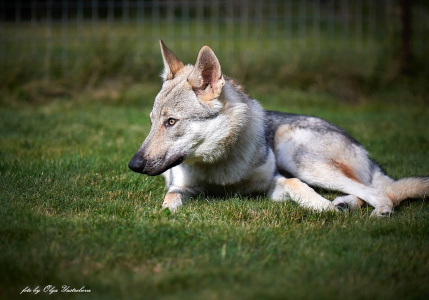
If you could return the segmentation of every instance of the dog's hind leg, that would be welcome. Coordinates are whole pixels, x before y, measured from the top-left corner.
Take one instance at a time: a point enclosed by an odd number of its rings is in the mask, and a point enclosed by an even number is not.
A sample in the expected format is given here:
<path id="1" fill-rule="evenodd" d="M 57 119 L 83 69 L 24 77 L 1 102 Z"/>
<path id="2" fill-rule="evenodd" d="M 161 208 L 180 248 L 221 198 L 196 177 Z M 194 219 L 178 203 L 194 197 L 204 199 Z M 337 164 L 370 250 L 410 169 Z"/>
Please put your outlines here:
<path id="1" fill-rule="evenodd" d="M 364 201 L 375 208 L 372 215 L 385 216 L 390 216 L 393 211 L 394 204 L 388 194 L 378 186 L 371 186 L 372 178 L 375 174 L 375 166 L 369 161 L 364 160 L 360 164 L 349 160 L 349 164 L 338 160 L 326 159 L 328 160 L 313 162 L 312 167 L 301 168 L 297 173 L 297 177 L 312 186 L 318 187 L 329 190 L 333 190 L 341 192 L 347 195 L 336 198 L 333 202 L 339 209 L 343 209 L 347 206 L 348 208 L 353 209 L 359 206 L 363 205 Z"/>
<path id="2" fill-rule="evenodd" d="M 387 216 L 391 215 L 395 206 L 405 199 L 414 198 L 422 198 L 429 194 L 429 177 L 412 178 L 403 178 L 396 181 L 388 176 L 381 170 L 379 166 L 373 163 L 371 169 L 371 178 L 370 182 L 362 183 L 356 177 L 349 178 L 345 176 L 344 172 L 340 172 L 332 171 L 323 184 L 319 183 L 318 186 L 337 190 L 351 195 L 342 196 L 337 198 L 332 202 L 340 209 L 347 207 L 352 210 L 357 207 L 363 204 L 363 200 L 375 208 L 372 215 Z M 327 179 L 329 178 L 335 178 L 335 182 Z"/>
<path id="3" fill-rule="evenodd" d="M 326 180 L 325 182 L 317 184 L 317 186 L 328 189 L 339 191 L 348 195 L 346 196 L 342 196 L 335 199 L 333 203 L 337 205 L 341 203 L 345 203 L 353 208 L 361 204 L 360 199 L 364 201 L 375 208 L 371 215 L 380 216 L 390 216 L 393 212 L 394 205 L 392 200 L 386 192 L 363 184 L 340 174 L 336 174 L 336 176 L 330 177 L 334 180 Z"/>
<path id="4" fill-rule="evenodd" d="M 295 178 L 288 179 L 284 177 L 279 175 L 274 178 L 273 183 L 268 195 L 272 200 L 276 201 L 280 201 L 291 200 L 296 202 L 304 207 L 312 209 L 319 211 L 326 210 L 330 210 L 334 211 L 337 210 L 331 201 L 324 198 L 320 195 L 316 193 L 313 189 L 299 179 Z"/>
<path id="5" fill-rule="evenodd" d="M 365 202 L 353 195 L 343 195 L 345 196 L 340 196 L 334 199 L 332 202 L 337 208 L 343 211 L 344 210 L 348 210 L 352 211 L 356 209 L 357 208 L 359 208 L 365 204 Z"/>

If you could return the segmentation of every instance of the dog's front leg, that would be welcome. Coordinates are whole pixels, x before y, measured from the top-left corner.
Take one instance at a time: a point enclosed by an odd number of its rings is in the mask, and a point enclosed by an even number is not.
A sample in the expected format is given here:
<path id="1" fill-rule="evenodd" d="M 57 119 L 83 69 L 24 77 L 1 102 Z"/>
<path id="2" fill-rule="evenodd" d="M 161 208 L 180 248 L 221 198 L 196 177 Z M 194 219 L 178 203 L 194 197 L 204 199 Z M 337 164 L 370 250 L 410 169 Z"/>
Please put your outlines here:
<path id="1" fill-rule="evenodd" d="M 171 212 L 175 212 L 179 206 L 183 205 L 185 199 L 184 198 L 183 194 L 175 192 L 169 192 L 165 195 L 164 200 L 164 201 L 162 205 L 163 208 L 168 208 Z"/>
<path id="2" fill-rule="evenodd" d="M 165 194 L 163 205 L 162 203 L 163 208 L 168 208 L 171 212 L 175 212 L 178 208 L 184 204 L 187 198 L 191 197 L 196 195 L 196 191 L 192 190 L 193 189 L 188 188 L 170 187 L 166 195 Z"/>
<path id="3" fill-rule="evenodd" d="M 282 176 L 276 176 L 273 181 L 273 183 L 268 195 L 272 200 L 277 201 L 282 201 L 291 200 L 296 202 L 302 206 L 308 208 L 313 209 L 318 211 L 327 210 L 337 211 L 336 207 L 332 203 L 332 202 L 324 198 L 320 195 L 316 193 L 313 189 L 303 182 L 296 178 L 288 179 Z"/>

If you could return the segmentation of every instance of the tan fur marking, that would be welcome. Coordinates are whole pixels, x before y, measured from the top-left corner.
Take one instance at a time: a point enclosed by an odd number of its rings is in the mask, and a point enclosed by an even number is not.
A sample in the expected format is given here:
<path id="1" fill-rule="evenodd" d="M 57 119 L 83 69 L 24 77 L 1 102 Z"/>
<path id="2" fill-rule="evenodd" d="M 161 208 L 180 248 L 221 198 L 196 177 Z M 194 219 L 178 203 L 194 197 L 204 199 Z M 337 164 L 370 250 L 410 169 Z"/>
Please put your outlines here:
<path id="1" fill-rule="evenodd" d="M 277 130 L 275 134 L 274 140 L 275 146 L 279 145 L 282 142 L 289 139 L 290 133 L 291 135 L 292 130 L 290 125 L 281 125 Z"/>
<path id="2" fill-rule="evenodd" d="M 220 93 L 220 92 L 215 91 L 215 90 L 212 84 L 211 84 L 204 90 L 196 90 L 197 93 L 199 97 L 200 101 L 207 102 L 208 102 L 219 97 Z"/>
<path id="3" fill-rule="evenodd" d="M 362 183 L 357 177 L 353 170 L 349 165 L 333 160 L 332 162 L 334 166 L 335 167 L 340 170 L 341 173 L 347 177 L 359 183 Z M 357 197 L 357 205 L 360 207 L 362 207 L 366 202 L 361 199 Z"/>
<path id="4" fill-rule="evenodd" d="M 174 193 L 168 193 L 165 195 L 164 202 L 169 202 L 173 200 L 176 196 L 176 194 Z"/>
<path id="5" fill-rule="evenodd" d="M 165 149 L 164 134 L 165 136 L 165 128 L 162 124 L 159 129 L 156 133 L 149 148 L 148 148 L 145 156 L 148 158 L 154 156 L 159 156 L 159 153 L 162 153 Z"/>
<path id="6" fill-rule="evenodd" d="M 361 207 L 367 202 L 365 202 L 361 199 L 357 197 L 357 203 L 359 207 Z"/>
<path id="7" fill-rule="evenodd" d="M 333 160 L 332 162 L 334 167 L 335 167 L 340 170 L 340 172 L 344 174 L 347 177 L 359 183 L 361 183 L 361 182 L 357 177 L 354 171 L 353 172 L 353 168 L 346 164 L 338 161 Z"/>
<path id="8" fill-rule="evenodd" d="M 289 179 L 285 179 L 283 180 L 284 184 L 291 188 L 291 189 L 295 190 L 299 190 L 301 186 L 302 182 L 299 179 L 295 178 L 291 178 Z"/>
<path id="9" fill-rule="evenodd" d="M 164 198 L 163 207 L 168 207 L 172 212 L 176 211 L 179 206 L 183 205 L 182 199 L 182 195 L 178 194 L 180 193 L 168 192 Z"/>
<path id="10" fill-rule="evenodd" d="M 396 194 L 391 193 L 387 193 L 388 196 L 394 205 L 398 204 L 400 201 L 398 201 L 398 198 L 394 195 Z"/>
<path id="11" fill-rule="evenodd" d="M 175 202 L 178 197 L 180 197 L 180 195 L 179 194 L 170 192 L 171 193 L 167 193 L 164 198 L 164 203 L 168 204 L 169 203 Z"/>

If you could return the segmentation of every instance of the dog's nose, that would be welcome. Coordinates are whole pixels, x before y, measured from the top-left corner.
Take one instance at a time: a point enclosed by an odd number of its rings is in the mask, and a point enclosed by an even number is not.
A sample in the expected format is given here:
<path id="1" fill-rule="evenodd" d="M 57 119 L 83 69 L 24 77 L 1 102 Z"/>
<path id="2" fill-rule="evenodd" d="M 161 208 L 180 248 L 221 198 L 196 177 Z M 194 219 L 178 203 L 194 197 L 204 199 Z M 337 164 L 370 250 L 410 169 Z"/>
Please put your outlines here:
<path id="1" fill-rule="evenodd" d="M 128 166 L 132 171 L 140 173 L 143 173 L 143 168 L 144 170 L 145 163 L 141 156 L 136 154 L 136 155 L 133 156 L 128 165 Z"/>

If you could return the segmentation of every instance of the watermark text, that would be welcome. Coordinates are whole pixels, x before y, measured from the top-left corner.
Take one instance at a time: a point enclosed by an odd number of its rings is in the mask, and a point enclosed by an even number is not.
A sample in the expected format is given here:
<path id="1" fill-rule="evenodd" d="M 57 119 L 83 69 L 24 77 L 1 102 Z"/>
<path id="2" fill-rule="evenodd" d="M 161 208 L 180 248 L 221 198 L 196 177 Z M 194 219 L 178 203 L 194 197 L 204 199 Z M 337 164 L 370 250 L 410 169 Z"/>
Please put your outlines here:
<path id="1" fill-rule="evenodd" d="M 63 285 L 59 288 L 53 285 L 47 285 L 43 287 L 39 286 L 33 287 L 33 288 L 29 286 L 25 287 L 20 293 L 21 294 L 29 293 L 34 294 L 38 294 L 40 293 L 47 294 L 51 295 L 57 293 L 91 293 L 91 289 L 87 288 L 84 286 L 77 288 L 66 285 Z"/>

